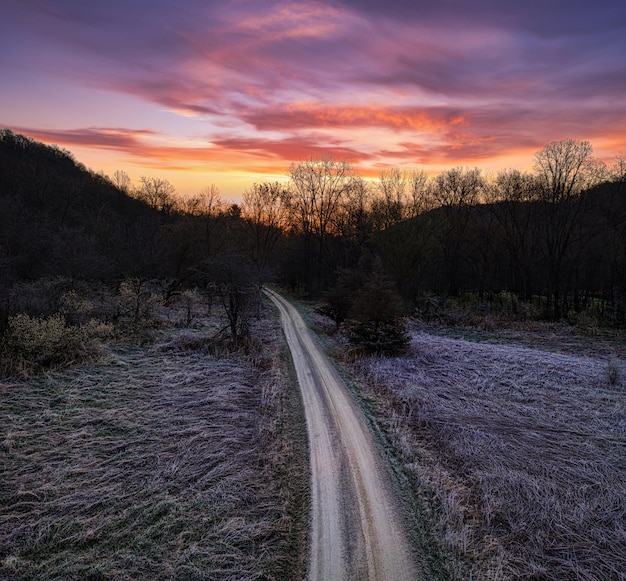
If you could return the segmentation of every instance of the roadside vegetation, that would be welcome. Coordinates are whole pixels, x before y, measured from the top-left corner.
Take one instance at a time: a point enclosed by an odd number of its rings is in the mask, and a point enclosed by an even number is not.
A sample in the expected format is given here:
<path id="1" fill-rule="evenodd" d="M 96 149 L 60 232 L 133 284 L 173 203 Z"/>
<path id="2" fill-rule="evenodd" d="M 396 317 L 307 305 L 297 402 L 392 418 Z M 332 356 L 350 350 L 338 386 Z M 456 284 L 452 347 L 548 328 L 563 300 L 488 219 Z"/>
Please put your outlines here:
<path id="1" fill-rule="evenodd" d="M 293 385 L 281 360 L 281 339 L 277 322 L 262 308 L 262 318 L 250 320 L 247 343 L 236 348 L 216 332 L 229 324 L 219 308 L 208 317 L 205 304 L 181 295 L 169 307 L 155 306 L 144 331 L 106 340 L 80 364 L 69 367 L 49 364 L 45 373 L 31 368 L 19 378 L 0 380 L 0 453 L 3 457 L 0 484 L 0 578 L 10 580 L 159 579 L 302 579 L 306 541 L 307 487 L 306 443 Z M 61 333 L 46 333 L 49 341 L 62 339 Z M 29 327 L 53 324 L 29 321 Z M 191 308 L 193 325 L 185 325 Z M 119 326 L 108 334 L 121 332 Z"/>

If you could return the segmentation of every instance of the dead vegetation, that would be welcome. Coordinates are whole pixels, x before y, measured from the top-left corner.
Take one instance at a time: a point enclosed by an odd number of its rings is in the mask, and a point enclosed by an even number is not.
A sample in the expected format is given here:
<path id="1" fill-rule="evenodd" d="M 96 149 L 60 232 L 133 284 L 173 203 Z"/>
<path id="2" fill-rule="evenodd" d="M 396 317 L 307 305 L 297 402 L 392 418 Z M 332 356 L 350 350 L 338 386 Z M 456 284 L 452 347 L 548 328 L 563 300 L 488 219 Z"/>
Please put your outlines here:
<path id="1" fill-rule="evenodd" d="M 409 354 L 395 358 L 361 358 L 349 364 L 399 453 L 415 489 L 448 556 L 449 577 L 458 579 L 609 580 L 626 580 L 626 387 L 623 374 L 624 358 L 565 354 L 517 346 L 480 343 L 414 332 Z"/>
<path id="2" fill-rule="evenodd" d="M 281 362 L 279 328 L 267 319 L 252 323 L 261 349 L 213 355 L 206 347 L 202 330 L 164 331 L 162 341 L 150 347 L 118 345 L 101 362 L 24 380 L 3 383 L 0 390 L 0 453 L 4 459 L 0 484 L 0 579 L 16 579 L 152 579 L 245 579 L 302 578 L 302 546 L 306 539 L 301 515 L 306 515 L 306 454 L 290 388 Z"/>

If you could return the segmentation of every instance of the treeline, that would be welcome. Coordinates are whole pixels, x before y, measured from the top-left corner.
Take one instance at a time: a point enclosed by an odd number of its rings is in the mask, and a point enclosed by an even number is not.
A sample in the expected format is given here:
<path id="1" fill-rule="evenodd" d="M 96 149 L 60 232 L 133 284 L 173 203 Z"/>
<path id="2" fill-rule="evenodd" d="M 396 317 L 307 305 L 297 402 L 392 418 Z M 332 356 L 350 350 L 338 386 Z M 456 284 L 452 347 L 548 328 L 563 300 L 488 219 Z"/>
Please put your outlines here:
<path id="1" fill-rule="evenodd" d="M 375 182 L 358 177 L 347 162 L 330 159 L 313 159 L 290 166 L 288 182 L 257 183 L 244 192 L 241 204 L 226 204 L 213 186 L 189 198 L 178 197 L 168 181 L 145 176 L 134 186 L 123 171 L 110 177 L 94 173 L 77 162 L 70 153 L 4 130 L 0 135 L 0 327 L 17 307 L 16 288 L 24 281 L 61 276 L 69 280 L 95 280 L 117 284 L 126 279 L 163 281 L 165 298 L 187 287 L 199 288 L 209 300 L 220 299 L 226 307 L 233 336 L 245 332 L 245 316 L 258 302 L 260 286 L 274 280 L 297 292 L 326 300 L 328 310 L 339 320 L 372 279 L 383 279 L 386 290 L 391 282 L 410 313 L 418 308 L 424 316 L 444 310 L 451 301 L 470 300 L 475 308 L 507 310 L 510 316 L 561 319 L 576 313 L 593 313 L 603 324 L 626 325 L 626 164 L 620 157 L 609 167 L 593 158 L 590 143 L 572 140 L 551 143 L 536 154 L 533 172 L 506 170 L 487 177 L 477 168 L 456 167 L 430 178 L 421 170 L 405 172 L 395 168 L 384 171 Z"/>
<path id="2" fill-rule="evenodd" d="M 511 169 L 486 177 L 476 168 L 455 167 L 430 178 L 421 170 L 404 172 L 396 168 L 384 171 L 375 183 L 353 175 L 348 164 L 331 160 L 313 160 L 291 166 L 290 181 L 284 200 L 287 238 L 286 253 L 280 272 L 284 283 L 324 297 L 341 319 L 351 305 L 350 297 L 356 297 L 381 262 L 410 310 L 417 308 L 423 316 L 444 311 L 451 300 L 468 302 L 475 309 L 497 311 L 514 318 L 576 319 L 582 312 L 603 324 L 624 325 L 626 318 L 626 162 L 619 157 L 610 167 L 594 158 L 589 142 L 568 140 L 551 143 L 536 153 L 532 173 Z"/>

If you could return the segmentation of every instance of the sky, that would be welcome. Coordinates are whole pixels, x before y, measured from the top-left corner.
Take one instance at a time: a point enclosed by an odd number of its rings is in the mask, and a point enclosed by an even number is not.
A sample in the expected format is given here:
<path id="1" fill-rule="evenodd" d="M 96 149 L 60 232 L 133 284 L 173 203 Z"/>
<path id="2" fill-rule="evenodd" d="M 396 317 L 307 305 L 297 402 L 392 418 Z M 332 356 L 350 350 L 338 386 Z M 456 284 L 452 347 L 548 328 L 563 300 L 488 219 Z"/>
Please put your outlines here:
<path id="1" fill-rule="evenodd" d="M 328 156 L 350 162 L 358 175 L 374 178 L 387 168 L 422 169 L 431 174 L 456 166 L 478 167 L 488 173 L 507 168 L 531 169 L 534 153 L 552 141 L 570 138 L 591 141 L 595 156 L 608 162 L 626 151 L 626 3 L 622 0 L 436 0 L 220 0 L 0 0 L 0 127 L 67 149 L 87 167 L 110 176 L 117 170 L 125 170 L 135 182 L 142 176 L 167 178 L 183 196 L 216 185 L 225 197 L 235 199 L 253 183 L 285 179 L 291 163 Z"/>

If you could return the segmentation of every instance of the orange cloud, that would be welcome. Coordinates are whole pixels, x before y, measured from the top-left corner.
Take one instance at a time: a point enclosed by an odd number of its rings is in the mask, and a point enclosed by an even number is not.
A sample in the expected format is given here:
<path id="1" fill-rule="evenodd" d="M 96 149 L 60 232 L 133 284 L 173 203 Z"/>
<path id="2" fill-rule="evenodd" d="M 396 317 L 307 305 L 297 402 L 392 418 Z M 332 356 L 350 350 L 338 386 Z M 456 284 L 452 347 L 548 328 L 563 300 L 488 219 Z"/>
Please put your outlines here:
<path id="1" fill-rule="evenodd" d="M 11 129 L 17 133 L 22 133 L 46 143 L 53 143 L 61 145 L 73 145 L 95 147 L 106 149 L 132 151 L 132 149 L 140 144 L 142 137 L 158 135 L 156 131 L 147 129 L 141 130 L 130 130 L 118 128 L 99 128 L 95 127 L 79 129 L 61 130 L 51 130 L 17 127 Z"/>
<path id="2" fill-rule="evenodd" d="M 321 144 L 316 137 L 310 138 L 288 138 L 275 140 L 259 138 L 224 138 L 213 141 L 215 145 L 220 147 L 222 152 L 237 152 L 247 157 L 261 159 L 273 159 L 282 164 L 283 168 L 287 167 L 291 162 L 304 160 L 313 157 L 320 157 L 324 155 L 330 155 L 337 159 L 344 159 L 354 163 L 358 163 L 371 159 L 371 155 L 359 150 L 341 145 L 337 143 Z"/>
<path id="3" fill-rule="evenodd" d="M 384 127 L 396 130 L 404 129 L 425 132 L 440 132 L 450 126 L 464 125 L 466 121 L 462 114 L 455 110 L 443 108 L 390 107 L 370 105 L 364 106 L 336 106 L 314 103 L 293 103 L 272 111 L 257 109 L 242 112 L 241 118 L 259 130 L 292 130 L 306 128 L 335 127 Z"/>
<path id="4" fill-rule="evenodd" d="M 366 161 L 370 156 L 360 151 L 331 142 L 327 145 L 321 145 L 316 138 L 289 138 L 276 140 L 259 138 L 220 138 L 198 145 L 174 145 L 169 141 L 159 142 L 160 133 L 148 130 L 130 130 L 106 128 L 91 128 L 67 130 L 41 130 L 13 126 L 12 130 L 41 141 L 66 147 L 78 146 L 119 152 L 130 158 L 131 162 L 144 167 L 168 170 L 238 172 L 268 174 L 284 173 L 291 162 L 307 159 L 312 156 L 332 155 L 338 159 L 346 159 L 354 163 Z"/>

